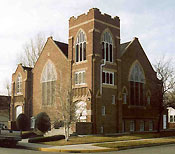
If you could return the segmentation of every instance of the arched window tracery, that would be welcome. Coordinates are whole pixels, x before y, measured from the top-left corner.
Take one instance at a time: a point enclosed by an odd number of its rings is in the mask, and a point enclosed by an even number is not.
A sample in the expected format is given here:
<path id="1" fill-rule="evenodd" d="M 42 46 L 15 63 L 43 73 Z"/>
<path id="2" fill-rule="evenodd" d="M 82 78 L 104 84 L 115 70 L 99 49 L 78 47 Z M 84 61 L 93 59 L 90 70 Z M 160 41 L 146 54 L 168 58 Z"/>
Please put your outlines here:
<path id="1" fill-rule="evenodd" d="M 55 95 L 56 85 L 57 75 L 54 64 L 50 61 L 48 61 L 44 68 L 43 72 L 42 73 L 41 79 L 42 89 L 42 104 L 45 105 L 50 105 L 54 103 L 55 101 Z"/>
<path id="2" fill-rule="evenodd" d="M 75 53 L 76 51 L 75 55 L 76 57 L 75 58 L 76 62 L 79 62 L 87 60 L 86 59 L 86 38 L 85 33 L 81 30 L 80 30 L 77 36 L 76 41 L 76 49 Z"/>
<path id="3" fill-rule="evenodd" d="M 103 34 L 102 39 L 102 56 L 104 60 L 109 62 L 113 62 L 113 42 L 111 34 L 107 31 Z"/>
<path id="4" fill-rule="evenodd" d="M 141 67 L 138 63 L 134 63 L 136 64 L 132 67 L 131 72 L 129 79 L 130 85 L 130 104 L 133 105 L 139 106 L 143 106 L 145 105 L 144 102 L 144 87 L 145 79 L 143 71 Z"/>

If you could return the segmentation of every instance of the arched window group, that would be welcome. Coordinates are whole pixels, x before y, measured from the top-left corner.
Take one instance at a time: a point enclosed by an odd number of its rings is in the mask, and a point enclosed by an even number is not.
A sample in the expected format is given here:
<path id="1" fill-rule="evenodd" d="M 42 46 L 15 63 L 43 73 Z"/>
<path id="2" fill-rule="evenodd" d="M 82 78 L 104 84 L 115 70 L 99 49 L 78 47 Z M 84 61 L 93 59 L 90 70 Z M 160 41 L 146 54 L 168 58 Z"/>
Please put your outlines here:
<path id="1" fill-rule="evenodd" d="M 44 68 L 41 79 L 42 89 L 42 104 L 45 105 L 50 105 L 54 103 L 55 101 L 56 88 L 56 84 L 57 76 L 55 68 L 52 62 L 50 61 L 48 61 Z"/>
<path id="2" fill-rule="evenodd" d="M 76 39 L 76 55 L 74 56 L 76 56 L 75 60 L 77 61 L 75 62 L 80 62 L 86 60 L 86 40 L 85 33 L 83 31 L 79 31 L 79 32 Z"/>
<path id="3" fill-rule="evenodd" d="M 112 38 L 109 32 L 105 32 L 102 37 L 102 56 L 105 61 L 113 62 L 113 43 Z"/>
<path id="4" fill-rule="evenodd" d="M 17 94 L 22 93 L 22 76 L 19 74 L 17 78 L 16 85 L 16 92 Z"/>
<path id="5" fill-rule="evenodd" d="M 130 104 L 132 105 L 143 106 L 144 104 L 144 85 L 145 79 L 144 74 L 139 64 L 137 63 L 132 67 L 130 77 L 129 79 L 130 83 Z"/>

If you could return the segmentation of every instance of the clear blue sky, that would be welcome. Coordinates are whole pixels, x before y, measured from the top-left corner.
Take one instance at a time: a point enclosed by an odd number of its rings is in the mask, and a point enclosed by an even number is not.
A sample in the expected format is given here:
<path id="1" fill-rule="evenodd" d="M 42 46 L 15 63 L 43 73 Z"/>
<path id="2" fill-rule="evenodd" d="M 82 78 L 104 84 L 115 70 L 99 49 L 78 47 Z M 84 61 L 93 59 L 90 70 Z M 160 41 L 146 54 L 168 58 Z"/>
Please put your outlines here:
<path id="1" fill-rule="evenodd" d="M 11 74 L 15 71 L 17 64 L 17 60 L 23 49 L 23 44 L 33 38 L 39 33 L 43 33 L 47 36 L 53 36 L 54 39 L 61 41 L 67 42 L 68 38 L 68 21 L 71 16 L 77 16 L 88 11 L 91 8 L 99 8 L 102 13 L 106 13 L 112 16 L 119 16 L 121 23 L 121 42 L 131 41 L 134 37 L 138 37 L 141 44 L 152 64 L 159 56 L 164 55 L 168 57 L 175 57 L 175 0 L 107 0 L 39 0 L 0 0 L 0 54 L 1 52 L 0 61 L 0 94 L 6 94 L 5 84 L 6 80 L 11 81 Z"/>

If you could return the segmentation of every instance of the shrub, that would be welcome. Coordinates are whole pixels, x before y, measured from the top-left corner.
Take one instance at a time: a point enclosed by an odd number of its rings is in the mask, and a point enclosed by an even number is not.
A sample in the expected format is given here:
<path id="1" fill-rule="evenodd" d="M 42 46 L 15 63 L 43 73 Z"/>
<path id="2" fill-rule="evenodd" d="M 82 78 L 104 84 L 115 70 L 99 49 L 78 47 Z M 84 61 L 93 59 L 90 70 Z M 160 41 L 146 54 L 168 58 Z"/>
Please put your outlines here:
<path id="1" fill-rule="evenodd" d="M 37 135 L 35 132 L 31 131 L 23 131 L 22 134 L 22 139 L 32 138 L 41 136 L 42 135 Z"/>
<path id="2" fill-rule="evenodd" d="M 50 119 L 48 115 L 44 112 L 39 113 L 36 117 L 35 126 L 35 128 L 36 128 L 42 132 L 44 133 L 48 131 L 51 127 Z"/>
<path id="3" fill-rule="evenodd" d="M 31 143 L 45 142 L 53 141 L 57 141 L 63 139 L 65 139 L 65 136 L 63 135 L 54 135 L 56 136 L 42 137 L 29 138 L 28 142 Z"/>
<path id="4" fill-rule="evenodd" d="M 58 121 L 58 120 L 54 122 L 54 127 L 55 129 L 59 129 L 59 128 L 64 126 L 64 122 L 62 121 Z"/>
<path id="5" fill-rule="evenodd" d="M 16 125 L 18 130 L 22 130 L 23 131 L 28 129 L 29 127 L 29 119 L 28 118 L 25 114 L 21 113 L 17 118 L 16 121 Z"/>

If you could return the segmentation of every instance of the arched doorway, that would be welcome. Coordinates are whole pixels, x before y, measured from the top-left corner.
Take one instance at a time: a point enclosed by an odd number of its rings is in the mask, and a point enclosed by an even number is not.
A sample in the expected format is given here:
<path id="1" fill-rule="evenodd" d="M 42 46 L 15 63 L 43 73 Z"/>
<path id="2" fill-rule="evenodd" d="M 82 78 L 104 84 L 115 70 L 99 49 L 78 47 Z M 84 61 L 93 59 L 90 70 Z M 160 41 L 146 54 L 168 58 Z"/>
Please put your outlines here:
<path id="1" fill-rule="evenodd" d="M 16 109 L 16 119 L 19 115 L 20 114 L 22 113 L 22 106 L 17 106 Z"/>
<path id="2" fill-rule="evenodd" d="M 83 101 L 78 101 L 76 104 L 76 115 L 78 122 L 87 122 L 87 103 Z"/>

